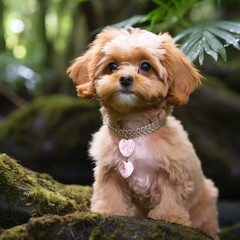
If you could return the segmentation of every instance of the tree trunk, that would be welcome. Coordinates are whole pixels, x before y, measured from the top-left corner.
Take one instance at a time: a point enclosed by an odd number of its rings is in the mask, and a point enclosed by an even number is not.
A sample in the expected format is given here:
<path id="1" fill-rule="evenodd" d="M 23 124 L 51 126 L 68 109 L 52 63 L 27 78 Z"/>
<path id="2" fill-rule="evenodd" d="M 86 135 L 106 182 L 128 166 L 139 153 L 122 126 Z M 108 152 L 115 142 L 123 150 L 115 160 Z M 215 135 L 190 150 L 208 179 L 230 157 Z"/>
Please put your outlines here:
<path id="1" fill-rule="evenodd" d="M 53 45 L 47 38 L 47 36 L 45 24 L 45 19 L 48 5 L 48 1 L 44 0 L 38 0 L 39 6 L 40 17 L 39 20 L 39 34 L 40 40 L 39 40 L 42 44 L 43 52 L 44 50 L 44 55 L 43 66 L 47 68 L 52 68 L 54 67 L 52 62 L 54 49 Z"/>
<path id="2" fill-rule="evenodd" d="M 0 1 L 0 52 L 4 52 L 6 49 L 6 47 L 4 35 L 4 9 L 5 7 L 3 1 Z"/>

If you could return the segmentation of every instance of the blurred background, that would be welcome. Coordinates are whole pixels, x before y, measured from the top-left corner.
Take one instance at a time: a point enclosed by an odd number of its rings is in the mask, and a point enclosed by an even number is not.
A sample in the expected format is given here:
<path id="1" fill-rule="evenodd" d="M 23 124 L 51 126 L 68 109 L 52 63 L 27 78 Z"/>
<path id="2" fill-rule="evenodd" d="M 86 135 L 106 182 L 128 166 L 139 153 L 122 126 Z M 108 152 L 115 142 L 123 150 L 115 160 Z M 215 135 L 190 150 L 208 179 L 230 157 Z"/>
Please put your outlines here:
<path id="1" fill-rule="evenodd" d="M 94 101 L 83 101 L 76 97 L 75 87 L 66 74 L 66 70 L 74 58 L 82 54 L 98 32 L 107 25 L 113 25 L 121 27 L 136 26 L 155 32 L 168 31 L 173 37 L 192 27 L 201 25 L 208 26 L 211 22 L 224 20 L 240 22 L 240 1 L 232 0 L 177 1 L 141 0 L 33 0 L 24 1 L 1 0 L 0 5 L 0 153 L 6 153 L 17 159 L 19 163 L 36 171 L 49 173 L 56 179 L 63 183 L 84 184 L 92 184 L 93 179 L 92 172 L 93 165 L 87 154 L 88 143 L 92 134 L 98 129 L 101 123 L 98 102 Z M 206 176 L 213 179 L 220 190 L 221 210 L 226 209 L 230 214 L 222 216 L 222 225 L 233 224 L 240 215 L 240 123 L 240 53 L 237 39 L 234 46 L 229 43 L 225 44 L 227 56 L 225 62 L 223 54 L 219 49 L 219 57 L 217 62 L 213 51 L 208 51 L 209 57 L 206 53 L 201 65 L 196 59 L 194 62 L 204 77 L 203 85 L 192 95 L 188 104 L 183 107 L 175 108 L 174 114 L 181 120 L 191 139 L 201 160 Z M 238 32 L 235 28 L 235 34 L 240 34 L 240 27 Z"/>

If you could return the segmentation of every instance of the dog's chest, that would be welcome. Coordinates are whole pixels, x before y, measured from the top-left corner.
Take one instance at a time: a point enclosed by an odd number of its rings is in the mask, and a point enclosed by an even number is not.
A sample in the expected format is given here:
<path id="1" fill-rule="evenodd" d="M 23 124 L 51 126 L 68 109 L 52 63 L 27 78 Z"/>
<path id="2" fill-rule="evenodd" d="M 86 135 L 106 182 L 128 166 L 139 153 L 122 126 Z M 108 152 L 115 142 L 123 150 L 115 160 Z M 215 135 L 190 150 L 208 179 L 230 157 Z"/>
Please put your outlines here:
<path id="1" fill-rule="evenodd" d="M 132 174 L 127 180 L 128 185 L 134 195 L 139 198 L 142 197 L 144 198 L 149 197 L 152 186 L 154 181 L 153 182 L 154 174 L 150 171 L 142 170 L 135 166 L 135 168 Z"/>
<path id="2" fill-rule="evenodd" d="M 131 191 L 135 198 L 136 198 L 140 201 L 144 201 L 151 196 L 151 192 L 156 188 L 156 184 L 160 167 L 160 163 L 158 159 L 156 159 L 156 158 L 147 144 L 143 141 L 136 141 L 136 144 L 134 152 L 128 159 L 133 165 L 134 169 L 130 177 L 129 176 L 126 180 Z"/>

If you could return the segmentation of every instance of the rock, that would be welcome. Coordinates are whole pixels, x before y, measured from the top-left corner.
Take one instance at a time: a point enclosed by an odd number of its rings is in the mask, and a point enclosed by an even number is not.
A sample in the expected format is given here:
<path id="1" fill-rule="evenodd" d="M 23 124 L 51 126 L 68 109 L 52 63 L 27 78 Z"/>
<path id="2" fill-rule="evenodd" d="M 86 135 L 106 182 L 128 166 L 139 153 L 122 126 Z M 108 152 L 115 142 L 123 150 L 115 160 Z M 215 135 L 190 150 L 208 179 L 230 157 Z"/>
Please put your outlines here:
<path id="1" fill-rule="evenodd" d="M 117 240 L 129 240 L 133 239 L 144 240 L 154 240 L 158 239 L 165 240 L 176 239 L 181 240 L 185 240 L 189 239 L 194 240 L 210 240 L 211 238 L 198 230 L 184 226 L 175 224 L 171 224 L 161 221 L 156 221 L 148 219 L 140 219 L 128 217 L 114 216 L 107 216 L 90 213 L 83 213 L 75 212 L 75 213 L 64 216 L 49 215 L 41 218 L 33 218 L 25 225 L 7 230 L 0 236 L 0 240 L 10 239 L 14 240 L 19 238 L 16 237 L 22 236 L 22 240 L 32 239 L 37 240 L 56 240 L 54 239 L 63 240 L 86 240 L 90 239 L 103 240 L 103 239 L 110 240 L 112 239 Z"/>
<path id="2" fill-rule="evenodd" d="M 14 159 L 12 159 L 5 154 L 0 154 L 0 213 L 0 228 L 8 228 L 25 223 L 33 216 L 41 216 L 45 214 L 53 214 L 64 215 L 68 213 L 72 213 L 75 211 L 87 211 L 89 208 L 90 198 L 92 193 L 92 189 L 91 187 L 76 185 L 65 185 L 61 184 L 46 174 L 40 174 L 27 169 L 18 164 Z"/>
<path id="3" fill-rule="evenodd" d="M 0 240 L 27 240 L 31 239 L 38 240 L 64 240 L 93 239 L 91 240 L 112 239 L 118 240 L 145 239 L 151 240 L 160 239 L 176 239 L 207 240 L 212 239 L 199 230 L 182 225 L 167 223 L 163 221 L 157 221 L 149 219 L 115 216 L 100 215 L 89 211 L 89 202 L 92 191 L 90 187 L 86 187 L 75 185 L 64 185 L 54 180 L 48 175 L 34 172 L 23 167 L 5 154 L 0 154 L 0 219 Z"/>
<path id="4" fill-rule="evenodd" d="M 88 143 L 91 138 L 91 133 L 93 133 L 99 128 L 101 120 L 97 102 L 79 100 L 81 99 L 62 95 L 54 95 L 37 99 L 28 105 L 12 113 L 3 123 L 0 127 L 0 152 L 4 152 L 17 159 L 25 166 L 35 171 L 48 173 L 56 179 L 64 183 L 74 183 L 89 184 L 93 181 L 92 170 L 92 164 L 88 157 L 87 151 Z"/>

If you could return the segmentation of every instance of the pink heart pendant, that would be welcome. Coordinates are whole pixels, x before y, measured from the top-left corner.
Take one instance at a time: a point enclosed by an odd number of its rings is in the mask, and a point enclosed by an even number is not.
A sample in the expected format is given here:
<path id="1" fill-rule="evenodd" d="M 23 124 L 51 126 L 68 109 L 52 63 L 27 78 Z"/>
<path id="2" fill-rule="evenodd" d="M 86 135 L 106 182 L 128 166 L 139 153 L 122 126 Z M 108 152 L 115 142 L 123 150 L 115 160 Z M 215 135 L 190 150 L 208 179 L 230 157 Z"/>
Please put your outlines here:
<path id="1" fill-rule="evenodd" d="M 121 139 L 119 143 L 119 149 L 122 155 L 126 158 L 127 158 L 132 155 L 133 151 L 134 153 L 135 146 L 135 142 L 131 139 L 125 140 L 127 139 Z"/>
<path id="2" fill-rule="evenodd" d="M 132 173 L 134 169 L 134 168 L 133 164 L 131 162 L 121 161 L 118 166 L 118 169 L 120 173 L 123 178 L 128 178 Z"/>

